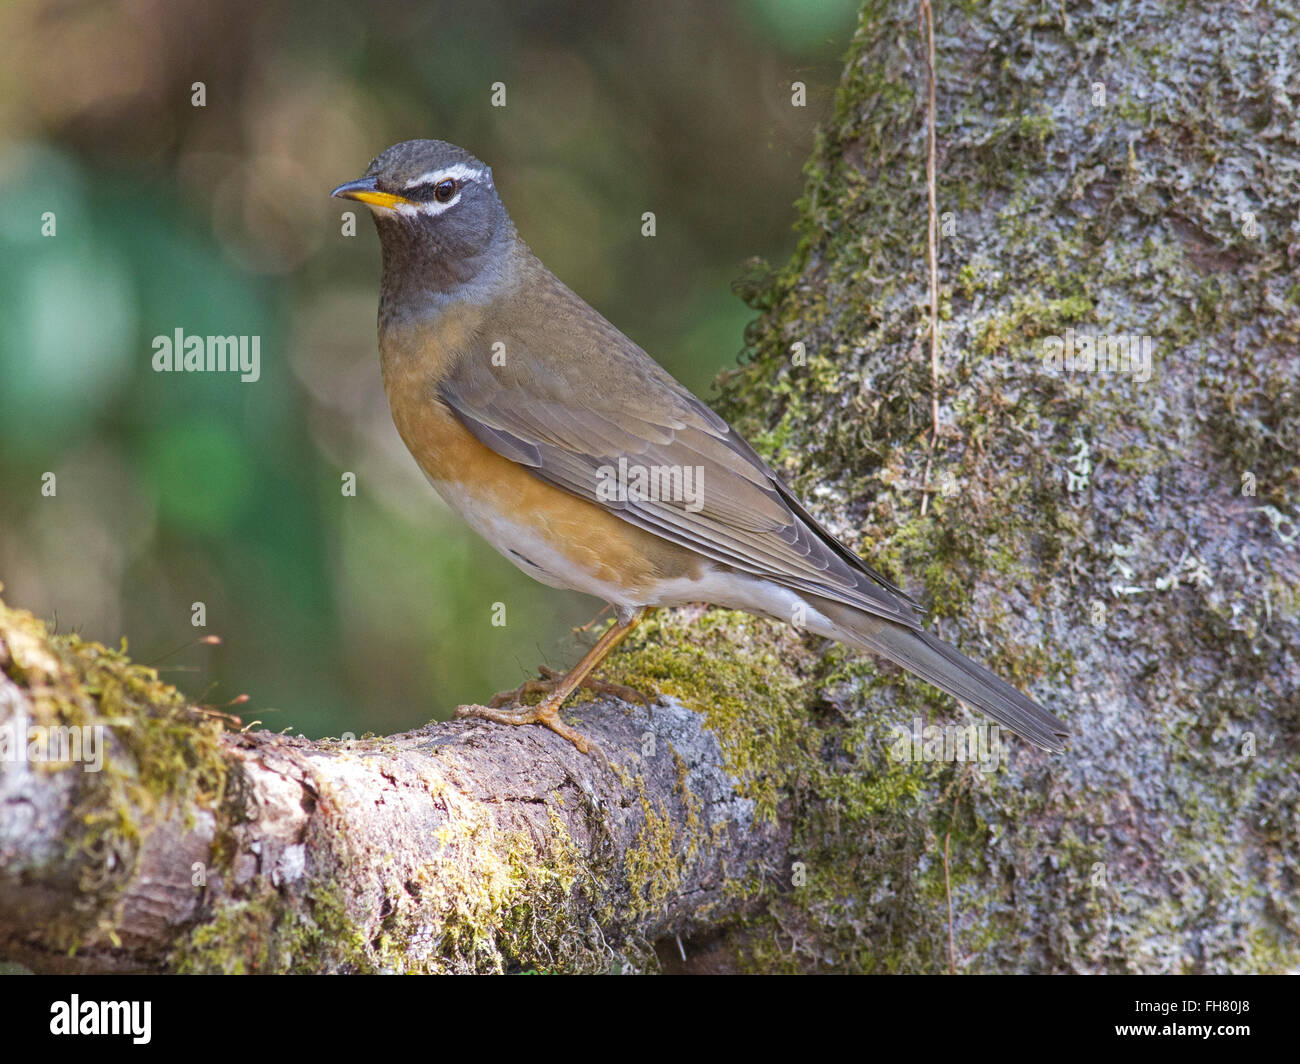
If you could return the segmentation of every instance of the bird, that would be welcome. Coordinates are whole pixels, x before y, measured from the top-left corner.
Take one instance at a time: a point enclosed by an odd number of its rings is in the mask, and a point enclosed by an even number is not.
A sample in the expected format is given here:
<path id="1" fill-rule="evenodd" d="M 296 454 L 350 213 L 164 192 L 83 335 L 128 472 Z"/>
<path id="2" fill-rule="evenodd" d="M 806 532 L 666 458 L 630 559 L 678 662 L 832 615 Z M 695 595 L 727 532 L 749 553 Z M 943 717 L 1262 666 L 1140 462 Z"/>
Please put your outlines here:
<path id="1" fill-rule="evenodd" d="M 703 602 L 779 620 L 893 662 L 1046 751 L 1062 750 L 1066 725 L 1013 686 L 921 627 L 922 606 L 824 528 L 758 453 L 730 425 L 551 272 L 522 240 L 495 187 L 492 170 L 470 152 L 446 141 L 419 139 L 395 144 L 374 158 L 361 178 L 337 186 L 331 196 L 362 203 L 374 219 L 381 250 L 378 338 L 382 379 L 397 432 L 437 493 L 504 557 L 541 583 L 593 595 L 614 608 L 615 622 L 568 673 L 520 687 L 545 696 L 534 706 L 510 695 L 457 708 L 455 716 L 546 726 L 588 754 L 595 744 L 560 718 L 560 707 L 578 688 L 599 689 L 592 673 L 651 610 Z"/>

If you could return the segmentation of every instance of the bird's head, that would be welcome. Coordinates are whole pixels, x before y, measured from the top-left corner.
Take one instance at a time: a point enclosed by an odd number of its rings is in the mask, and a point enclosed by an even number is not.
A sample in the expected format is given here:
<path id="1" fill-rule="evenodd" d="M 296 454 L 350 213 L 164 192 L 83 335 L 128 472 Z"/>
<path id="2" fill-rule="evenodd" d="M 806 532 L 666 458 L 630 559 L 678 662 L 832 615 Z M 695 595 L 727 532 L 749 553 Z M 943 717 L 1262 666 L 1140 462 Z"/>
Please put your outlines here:
<path id="1" fill-rule="evenodd" d="M 438 288 L 468 282 L 484 269 L 492 255 L 514 231 L 495 188 L 490 168 L 468 152 L 452 144 L 436 140 L 413 140 L 395 144 L 374 159 L 362 177 L 334 188 L 332 196 L 361 202 L 371 209 L 384 251 L 385 270 L 419 270 Z"/>

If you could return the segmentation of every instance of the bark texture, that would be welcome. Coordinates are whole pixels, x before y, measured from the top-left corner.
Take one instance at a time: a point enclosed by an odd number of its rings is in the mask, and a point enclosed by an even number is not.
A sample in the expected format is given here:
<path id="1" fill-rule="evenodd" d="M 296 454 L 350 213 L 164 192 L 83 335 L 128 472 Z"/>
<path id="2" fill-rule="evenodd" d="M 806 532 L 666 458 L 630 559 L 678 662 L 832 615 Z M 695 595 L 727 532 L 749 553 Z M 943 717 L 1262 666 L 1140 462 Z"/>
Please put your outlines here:
<path id="1" fill-rule="evenodd" d="M 456 721 L 388 737 L 316 742 L 260 731 L 236 732 L 188 705 L 153 673 L 98 645 L 48 636 L 39 621 L 0 605 L 0 727 L 19 722 L 29 741 L 39 727 L 99 726 L 106 750 L 98 770 L 10 760 L 0 776 L 0 958 L 38 970 L 125 971 L 393 971 L 614 970 L 655 966 L 654 940 L 711 926 L 746 903 L 734 882 L 784 853 L 780 827 L 755 823 L 755 806 L 722 769 L 719 745 L 698 715 L 671 701 L 653 707 L 587 706 L 583 729 L 613 755 L 605 765 L 545 730 Z"/>
<path id="2" fill-rule="evenodd" d="M 928 602 L 945 636 L 1026 688 L 1075 729 L 1067 756 L 1045 761 L 1016 752 L 1002 772 L 907 772 L 911 792 L 887 815 L 837 822 L 835 844 L 811 836 L 805 854 L 824 905 L 801 907 L 807 954 L 870 970 L 946 968 L 948 891 L 952 894 L 955 968 L 965 971 L 1249 971 L 1287 969 L 1300 961 L 1298 732 L 1300 728 L 1300 179 L 1300 17 L 1290 4 L 995 3 L 935 5 L 942 343 L 938 426 L 927 516 L 921 516 L 931 419 L 926 323 L 925 65 L 913 3 L 868 2 L 833 117 L 809 166 L 799 255 L 775 278 L 757 272 L 748 295 L 766 313 L 751 334 L 750 364 L 730 384 L 730 412 L 842 534 Z M 938 706 L 920 686 L 870 667 L 842 689 L 863 779 L 891 778 L 877 722 L 931 715 Z M 1155 349 L 1151 375 L 1066 369 L 1048 357 L 1075 337 L 1147 336 Z"/>
<path id="3" fill-rule="evenodd" d="M 664 694 L 653 713 L 610 704 L 580 714 L 618 768 L 606 774 L 543 731 L 457 723 L 351 745 L 222 732 L 149 674 L 98 646 L 50 638 L 27 616 L 0 611 L 0 713 L 59 723 L 103 722 L 114 736 L 111 772 L 5 767 L 0 787 L 0 942 L 7 957 L 35 965 L 213 970 L 566 970 L 677 964 L 654 940 L 681 936 L 689 967 L 775 971 L 1278 971 L 1300 964 L 1300 388 L 1300 108 L 1298 15 L 1278 4 L 935 4 L 941 359 L 938 432 L 931 449 L 924 56 L 914 3 L 867 2 L 832 115 L 809 164 L 798 254 L 778 272 L 756 264 L 743 292 L 759 312 L 743 366 L 725 383 L 725 411 L 832 529 L 929 605 L 943 636 L 1023 687 L 1074 728 L 1067 754 L 1052 758 L 1011 741 L 992 766 L 899 755 L 901 727 L 976 719 L 912 677 L 768 622 L 724 612 L 656 616 L 613 661 L 614 678 Z M 1050 358 L 1057 345 L 1118 335 L 1150 338 L 1152 373 L 1072 369 Z"/>

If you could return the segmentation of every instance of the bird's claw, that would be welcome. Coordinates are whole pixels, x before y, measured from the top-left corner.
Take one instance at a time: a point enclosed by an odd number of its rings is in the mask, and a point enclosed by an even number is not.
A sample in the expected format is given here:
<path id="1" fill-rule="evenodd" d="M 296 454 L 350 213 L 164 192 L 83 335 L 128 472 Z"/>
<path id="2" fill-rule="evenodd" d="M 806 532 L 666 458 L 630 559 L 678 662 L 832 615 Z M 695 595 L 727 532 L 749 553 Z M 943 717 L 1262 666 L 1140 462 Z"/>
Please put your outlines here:
<path id="1" fill-rule="evenodd" d="M 542 724 L 571 743 L 582 754 L 595 754 L 607 768 L 609 763 L 600 747 L 561 720 L 557 706 L 547 699 L 535 706 L 519 705 L 508 708 L 498 705 L 495 697 L 491 706 L 469 704 L 457 706 L 454 715 L 458 719 L 477 718 L 509 725 Z"/>
<path id="2" fill-rule="evenodd" d="M 521 704 L 523 699 L 531 695 L 549 694 L 555 691 L 564 680 L 564 674 L 546 665 L 539 665 L 538 669 L 543 678 L 527 680 L 514 690 L 497 693 L 489 702 L 489 706 L 495 708 Z M 596 694 L 612 697 L 629 703 L 639 701 L 649 710 L 651 701 L 640 691 L 629 686 L 588 677 L 581 683 L 580 687 Z"/>

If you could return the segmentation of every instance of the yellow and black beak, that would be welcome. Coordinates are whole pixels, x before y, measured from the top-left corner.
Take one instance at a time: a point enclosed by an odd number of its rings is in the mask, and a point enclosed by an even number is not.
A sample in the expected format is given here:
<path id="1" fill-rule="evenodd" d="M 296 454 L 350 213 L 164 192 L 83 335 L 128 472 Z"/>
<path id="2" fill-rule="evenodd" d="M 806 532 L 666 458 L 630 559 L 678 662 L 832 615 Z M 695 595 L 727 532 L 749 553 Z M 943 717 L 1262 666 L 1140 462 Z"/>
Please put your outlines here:
<path id="1" fill-rule="evenodd" d="M 398 205 L 411 204 L 415 202 L 402 196 L 381 191 L 376 188 L 375 178 L 365 177 L 360 179 L 345 183 L 335 188 L 331 194 L 331 197 L 352 199 L 368 205 L 392 209 Z"/>

